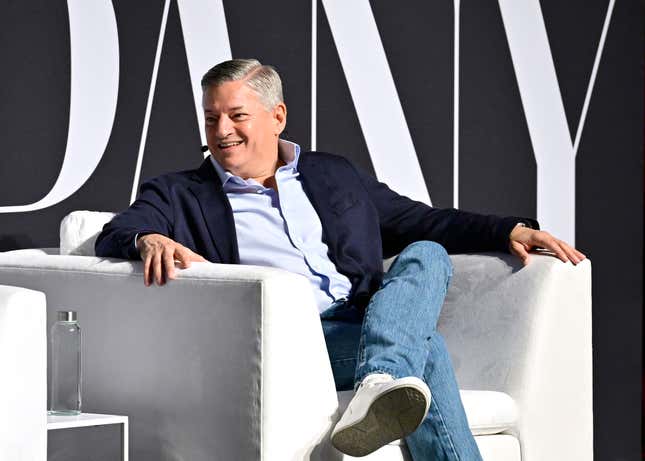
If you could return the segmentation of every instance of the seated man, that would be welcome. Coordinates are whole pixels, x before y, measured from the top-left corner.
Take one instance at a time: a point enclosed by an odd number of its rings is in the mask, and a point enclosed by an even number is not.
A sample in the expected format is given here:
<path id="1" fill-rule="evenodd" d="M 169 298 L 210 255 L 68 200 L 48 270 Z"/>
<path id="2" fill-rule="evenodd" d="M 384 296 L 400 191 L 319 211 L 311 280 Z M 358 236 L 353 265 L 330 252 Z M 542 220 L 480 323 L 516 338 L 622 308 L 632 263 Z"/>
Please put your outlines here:
<path id="1" fill-rule="evenodd" d="M 450 209 L 437 209 L 399 195 L 340 156 L 315 152 L 301 152 L 298 145 L 278 138 L 287 123 L 280 78 L 274 69 L 255 60 L 236 59 L 215 65 L 202 78 L 206 136 L 211 155 L 198 169 L 163 175 L 143 184 L 137 201 L 105 226 L 96 243 L 96 255 L 144 260 L 144 283 L 162 285 L 175 277 L 175 262 L 185 269 L 192 261 L 273 266 L 301 274 L 310 281 L 320 313 L 337 390 L 356 389 L 356 394 L 332 433 L 332 442 L 341 452 L 361 457 L 396 439 L 405 437 L 414 460 L 475 460 L 481 458 L 466 419 L 448 352 L 436 326 L 452 271 L 447 252 L 510 251 L 528 263 L 528 251 L 537 246 L 551 250 L 562 261 L 580 262 L 586 256 L 538 228 L 537 222 L 526 218 L 486 216 Z M 399 254 L 386 275 L 382 270 L 382 258 Z"/>

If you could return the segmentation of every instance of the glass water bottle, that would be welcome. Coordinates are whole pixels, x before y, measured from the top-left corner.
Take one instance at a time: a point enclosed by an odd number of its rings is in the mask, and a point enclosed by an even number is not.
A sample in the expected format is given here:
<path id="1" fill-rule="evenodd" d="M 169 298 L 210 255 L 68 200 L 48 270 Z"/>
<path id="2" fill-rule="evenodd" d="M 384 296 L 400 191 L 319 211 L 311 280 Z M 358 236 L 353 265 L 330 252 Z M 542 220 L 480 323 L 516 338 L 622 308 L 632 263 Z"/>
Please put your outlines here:
<path id="1" fill-rule="evenodd" d="M 77 320 L 77 313 L 73 311 L 57 311 L 57 322 L 52 326 L 50 335 L 51 353 L 51 389 L 50 414 L 57 415 L 77 415 L 81 413 L 81 330 Z"/>

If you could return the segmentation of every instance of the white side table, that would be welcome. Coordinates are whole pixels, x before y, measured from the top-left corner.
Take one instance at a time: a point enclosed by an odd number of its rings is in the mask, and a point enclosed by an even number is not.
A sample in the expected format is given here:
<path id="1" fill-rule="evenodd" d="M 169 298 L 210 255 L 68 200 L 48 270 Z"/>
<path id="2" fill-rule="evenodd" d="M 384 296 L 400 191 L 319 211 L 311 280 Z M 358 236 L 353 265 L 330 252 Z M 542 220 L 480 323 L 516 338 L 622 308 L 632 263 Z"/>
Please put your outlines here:
<path id="1" fill-rule="evenodd" d="M 85 413 L 79 415 L 71 416 L 47 415 L 47 430 L 55 430 L 69 428 L 104 425 L 117 424 L 122 424 L 121 430 L 122 440 L 122 461 L 128 461 L 128 416 Z"/>

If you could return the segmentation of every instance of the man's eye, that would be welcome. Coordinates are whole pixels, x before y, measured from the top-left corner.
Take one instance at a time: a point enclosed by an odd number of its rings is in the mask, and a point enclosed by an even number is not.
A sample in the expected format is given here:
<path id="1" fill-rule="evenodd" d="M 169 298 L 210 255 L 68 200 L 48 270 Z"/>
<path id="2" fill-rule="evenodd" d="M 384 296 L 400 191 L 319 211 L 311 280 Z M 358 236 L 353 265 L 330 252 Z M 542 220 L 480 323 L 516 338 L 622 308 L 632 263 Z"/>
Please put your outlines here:
<path id="1" fill-rule="evenodd" d="M 233 115 L 234 120 L 235 119 L 242 119 L 248 114 L 242 113 L 237 113 Z"/>

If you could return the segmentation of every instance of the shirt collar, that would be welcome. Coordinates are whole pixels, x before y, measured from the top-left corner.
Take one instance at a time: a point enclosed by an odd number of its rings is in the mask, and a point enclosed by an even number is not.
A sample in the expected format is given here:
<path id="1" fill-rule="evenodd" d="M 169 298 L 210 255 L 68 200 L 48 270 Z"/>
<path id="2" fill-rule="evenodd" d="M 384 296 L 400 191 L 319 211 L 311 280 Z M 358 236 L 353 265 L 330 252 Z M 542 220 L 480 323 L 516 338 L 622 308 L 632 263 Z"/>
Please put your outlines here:
<path id="1" fill-rule="evenodd" d="M 299 145 L 293 142 L 281 139 L 278 139 L 278 156 L 286 164 L 281 168 L 291 168 L 295 172 L 296 172 L 301 149 Z M 211 154 L 209 157 L 223 185 L 224 185 L 229 181 L 246 184 L 246 181 L 242 178 L 231 173 L 223 168 L 215 158 Z"/>

